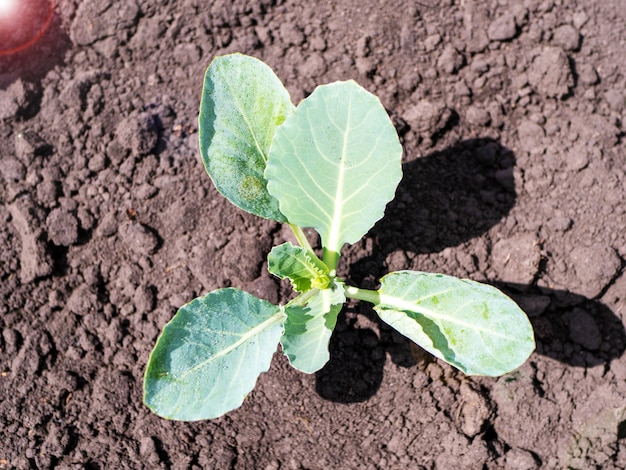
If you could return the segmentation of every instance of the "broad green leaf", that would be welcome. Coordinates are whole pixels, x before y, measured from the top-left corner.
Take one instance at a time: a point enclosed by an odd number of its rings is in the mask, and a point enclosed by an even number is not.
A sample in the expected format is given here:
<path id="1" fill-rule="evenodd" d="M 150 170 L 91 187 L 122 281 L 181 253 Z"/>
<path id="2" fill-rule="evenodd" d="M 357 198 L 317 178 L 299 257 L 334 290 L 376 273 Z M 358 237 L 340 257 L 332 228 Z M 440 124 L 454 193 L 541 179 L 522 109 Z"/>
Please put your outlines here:
<path id="1" fill-rule="evenodd" d="M 303 248 L 287 242 L 273 248 L 268 256 L 268 269 L 270 273 L 275 275 L 281 279 L 289 278 L 295 291 L 305 292 L 313 288 L 320 289 L 324 289 L 328 287 L 330 283 L 329 271 L 327 266 L 314 254 Z"/>
<path id="2" fill-rule="evenodd" d="M 156 414 L 169 419 L 189 421 L 216 418 L 240 406 L 246 396 L 254 387 L 258 376 L 269 369 L 271 360 L 283 331 L 284 314 L 281 308 L 237 289 L 228 288 L 214 291 L 183 306 L 164 328 L 150 356 L 144 380 L 144 403 Z"/>
<path id="3" fill-rule="evenodd" d="M 199 135 L 201 156 L 205 167 L 216 188 L 235 205 L 256 215 L 284 223 L 286 219 L 279 209 L 278 203 L 267 191 L 264 174 L 270 146 L 276 130 L 294 109 L 287 91 L 271 69 L 260 60 L 240 54 L 231 54 L 214 59 L 206 71 L 199 117 Z"/>
<path id="4" fill-rule="evenodd" d="M 345 301 L 343 282 L 334 281 L 332 288 L 308 291 L 312 294 L 303 306 L 295 305 L 286 307 L 284 312 L 288 315 L 285 324 L 285 331 L 281 341 L 284 353 L 288 358 L 293 367 L 305 373 L 313 373 L 322 368 L 329 361 L 329 352 L 328 347 L 331 335 L 335 327 L 338 315 Z"/>
<path id="5" fill-rule="evenodd" d="M 533 329 L 527 317 L 514 301 L 492 286 L 444 275 L 410 271 L 401 271 L 388 274 L 381 279 L 380 302 L 375 308 L 381 319 L 435 356 L 451 364 L 467 374 L 497 376 L 509 372 L 523 364 L 535 348 Z"/>
<path id="6" fill-rule="evenodd" d="M 295 225 L 314 228 L 320 233 L 325 249 L 338 254 L 343 244 L 357 242 L 384 214 L 385 205 L 394 197 L 395 190 L 401 178 L 401 158 L 402 150 L 396 131 L 380 101 L 353 81 L 318 86 L 296 109 L 279 128 L 272 143 L 265 175 L 268 181 L 268 191 L 279 200 L 281 212 Z"/>

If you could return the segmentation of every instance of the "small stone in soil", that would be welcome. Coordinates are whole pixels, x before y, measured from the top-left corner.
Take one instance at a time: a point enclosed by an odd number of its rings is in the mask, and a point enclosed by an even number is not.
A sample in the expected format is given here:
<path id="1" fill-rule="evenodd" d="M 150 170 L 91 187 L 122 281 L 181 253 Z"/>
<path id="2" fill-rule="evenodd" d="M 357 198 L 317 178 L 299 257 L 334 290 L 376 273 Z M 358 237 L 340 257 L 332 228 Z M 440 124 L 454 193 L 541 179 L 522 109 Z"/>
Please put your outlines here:
<path id="1" fill-rule="evenodd" d="M 500 274 L 502 281 L 527 285 L 532 282 L 539 268 L 540 256 L 540 251 L 537 245 L 535 235 L 531 233 L 519 234 L 506 239 L 502 239 L 495 243 L 492 250 L 492 266 L 496 272 Z"/>
<path id="2" fill-rule="evenodd" d="M 78 221 L 74 215 L 62 209 L 58 208 L 51 211 L 46 220 L 46 224 L 49 238 L 55 245 L 62 246 L 69 246 L 75 244 L 78 240 Z"/>
<path id="3" fill-rule="evenodd" d="M 28 110 L 37 94 L 35 86 L 27 82 L 18 79 L 5 90 L 0 90 L 0 120 L 11 119 L 11 118 L 20 117 L 24 112 Z"/>
<path id="4" fill-rule="evenodd" d="M 623 110 L 625 101 L 624 96 L 620 92 L 616 90 L 611 89 L 606 92 L 604 96 L 609 106 L 613 111 L 620 112 Z"/>
<path id="5" fill-rule="evenodd" d="M 552 40 L 554 44 L 562 48 L 567 51 L 575 51 L 579 49 L 581 40 L 581 37 L 579 33 L 573 26 L 569 25 L 562 25 L 554 31 Z"/>
<path id="6" fill-rule="evenodd" d="M 444 50 L 439 58 L 437 62 L 437 68 L 449 74 L 453 74 L 457 73 L 460 68 L 462 68 L 465 63 L 465 58 L 458 50 L 451 46 L 447 46 Z"/>
<path id="7" fill-rule="evenodd" d="M 598 74 L 592 65 L 584 63 L 577 66 L 578 78 L 582 85 L 591 86 L 596 84 L 599 80 Z"/>
<path id="8" fill-rule="evenodd" d="M 414 132 L 421 133 L 428 133 L 435 134 L 445 128 L 451 116 L 450 110 L 441 102 L 433 102 L 422 100 L 410 108 L 404 113 L 403 118 L 409 125 Z"/>
<path id="9" fill-rule="evenodd" d="M 573 249 L 571 253 L 571 264 L 576 274 L 579 284 L 576 293 L 584 296 L 588 298 L 594 298 L 599 295 L 602 291 L 618 273 L 621 266 L 621 261 L 614 249 L 608 246 L 597 245 L 592 247 L 578 246 Z"/>
<path id="10" fill-rule="evenodd" d="M 549 97 L 561 98 L 568 94 L 570 90 L 574 85 L 574 79 L 568 57 L 562 49 L 557 47 L 546 47 L 533 61 L 528 71 L 528 80 L 532 87 L 539 93 Z"/>
<path id="11" fill-rule="evenodd" d="M 506 41 L 514 38 L 517 33 L 517 28 L 514 15 L 510 13 L 505 13 L 505 14 L 495 19 L 490 25 L 487 32 L 489 39 L 493 41 Z"/>
<path id="12" fill-rule="evenodd" d="M 51 257 L 47 250 L 45 239 L 45 235 L 41 229 L 37 228 L 42 226 L 42 211 L 31 201 L 27 199 L 20 199 L 8 207 L 13 219 L 13 224 L 21 239 L 22 248 L 20 258 L 20 278 L 23 284 L 31 282 L 37 278 L 48 276 L 53 272 L 53 262 Z"/>
<path id="13" fill-rule="evenodd" d="M 151 230 L 142 224 L 133 222 L 127 222 L 119 226 L 119 233 L 122 240 L 130 250 L 138 254 L 145 255 L 149 255 L 155 252 L 159 242 L 157 235 Z"/>

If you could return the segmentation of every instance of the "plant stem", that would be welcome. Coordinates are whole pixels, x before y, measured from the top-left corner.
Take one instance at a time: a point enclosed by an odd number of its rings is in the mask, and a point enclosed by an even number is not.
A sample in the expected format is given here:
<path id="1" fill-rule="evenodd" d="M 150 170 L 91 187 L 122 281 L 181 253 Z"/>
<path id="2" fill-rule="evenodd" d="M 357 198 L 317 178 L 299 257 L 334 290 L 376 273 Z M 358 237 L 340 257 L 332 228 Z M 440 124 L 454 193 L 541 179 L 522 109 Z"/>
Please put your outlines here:
<path id="1" fill-rule="evenodd" d="M 301 227 L 292 224 L 288 224 L 292 230 L 297 240 L 301 247 L 313 253 L 314 252 L 305 234 Z"/>
<path id="2" fill-rule="evenodd" d="M 306 302 L 318 292 L 318 289 L 312 289 L 308 291 L 303 293 L 302 293 L 287 303 L 284 307 L 286 308 L 295 305 L 303 306 Z"/>
<path id="3" fill-rule="evenodd" d="M 335 275 L 337 265 L 340 255 L 338 253 L 328 250 L 325 247 L 323 250 L 323 261 L 329 269 L 331 276 Z"/>
<path id="4" fill-rule="evenodd" d="M 345 286 L 344 294 L 348 298 L 352 298 L 368 302 L 376 305 L 380 304 L 380 294 L 376 291 L 365 289 L 361 289 L 356 287 L 350 286 Z"/>

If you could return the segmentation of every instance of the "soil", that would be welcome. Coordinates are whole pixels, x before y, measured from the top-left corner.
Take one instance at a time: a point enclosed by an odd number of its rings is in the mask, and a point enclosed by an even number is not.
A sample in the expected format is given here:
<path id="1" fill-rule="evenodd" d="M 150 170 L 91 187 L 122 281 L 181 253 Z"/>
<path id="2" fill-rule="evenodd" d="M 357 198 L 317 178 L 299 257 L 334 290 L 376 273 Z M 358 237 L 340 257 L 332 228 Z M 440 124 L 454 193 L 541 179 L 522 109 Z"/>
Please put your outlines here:
<path id="1" fill-rule="evenodd" d="M 50 27 L 33 47 L 0 57 L 0 468 L 12 469 L 445 469 L 626 468 L 626 275 L 626 149 L 624 127 L 626 115 L 626 6 L 623 1 L 545 0 L 341 1 L 173 1 L 57 0 Z M 322 83 L 353 78 L 381 99 L 402 137 L 405 175 L 384 217 L 361 243 L 345 248 L 339 272 L 351 284 L 372 288 L 387 271 L 402 269 L 435 271 L 491 283 L 511 294 L 532 318 L 538 349 L 521 369 L 500 378 L 468 377 L 419 351 L 379 322 L 367 304 L 350 303 L 341 315 L 331 345 L 331 361 L 318 374 L 306 375 L 293 370 L 280 352 L 241 408 L 211 422 L 168 422 L 150 413 L 142 403 L 142 372 L 160 330 L 182 304 L 216 287 L 235 286 L 277 303 L 288 301 L 289 289 L 267 273 L 265 259 L 271 247 L 289 236 L 279 225 L 237 210 L 215 191 L 200 162 L 197 147 L 197 117 L 203 73 L 213 57 L 238 50 L 269 62 L 297 102 Z"/>

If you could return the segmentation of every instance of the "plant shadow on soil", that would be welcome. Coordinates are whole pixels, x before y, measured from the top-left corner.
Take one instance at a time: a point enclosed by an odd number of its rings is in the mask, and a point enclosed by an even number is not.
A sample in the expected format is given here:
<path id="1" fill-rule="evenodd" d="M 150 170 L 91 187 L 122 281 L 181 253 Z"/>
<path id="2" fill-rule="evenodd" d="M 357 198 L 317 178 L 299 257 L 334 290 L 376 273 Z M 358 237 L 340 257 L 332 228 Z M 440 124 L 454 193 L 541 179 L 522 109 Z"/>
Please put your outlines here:
<path id="1" fill-rule="evenodd" d="M 388 205 L 385 217 L 366 236 L 374 241 L 372 254 L 355 262 L 350 266 L 348 283 L 375 290 L 379 278 L 385 274 L 385 262 L 388 255 L 398 250 L 418 254 L 433 253 L 458 245 L 483 234 L 503 219 L 515 204 L 516 196 L 513 172 L 515 164 L 514 153 L 491 138 L 471 139 L 404 164 L 404 175 L 393 202 Z M 590 367 L 605 364 L 622 355 L 626 345 L 626 334 L 619 318 L 602 303 L 570 292 L 494 281 L 496 286 L 516 300 L 529 316 L 534 329 L 537 343 L 537 352 L 573 366 Z M 316 375 L 316 390 L 321 397 L 335 402 L 348 403 L 365 401 L 377 393 L 383 378 L 383 370 L 387 352 L 395 363 L 403 367 L 413 367 L 420 356 L 407 339 L 383 323 L 368 304 L 362 302 L 356 307 L 346 309 L 340 316 L 330 344 L 330 361 Z M 359 312 L 367 321 L 378 325 L 380 337 L 359 318 Z"/>

